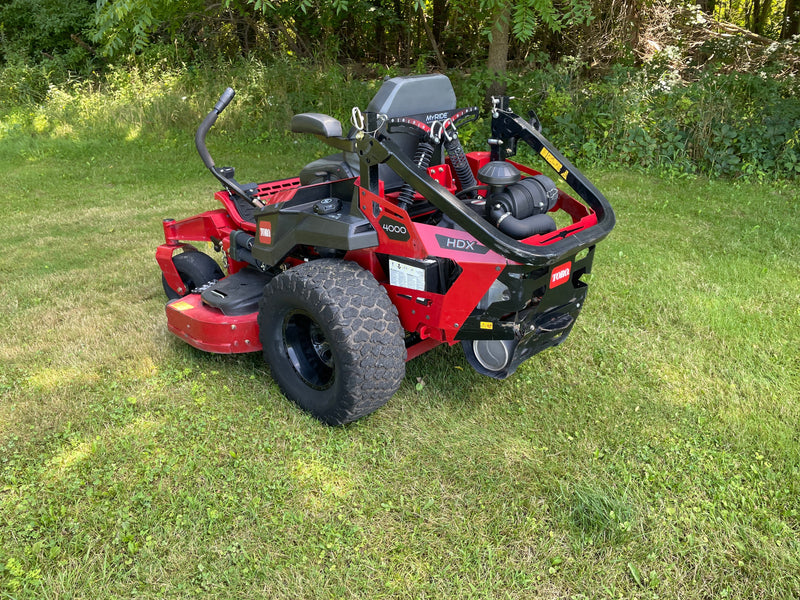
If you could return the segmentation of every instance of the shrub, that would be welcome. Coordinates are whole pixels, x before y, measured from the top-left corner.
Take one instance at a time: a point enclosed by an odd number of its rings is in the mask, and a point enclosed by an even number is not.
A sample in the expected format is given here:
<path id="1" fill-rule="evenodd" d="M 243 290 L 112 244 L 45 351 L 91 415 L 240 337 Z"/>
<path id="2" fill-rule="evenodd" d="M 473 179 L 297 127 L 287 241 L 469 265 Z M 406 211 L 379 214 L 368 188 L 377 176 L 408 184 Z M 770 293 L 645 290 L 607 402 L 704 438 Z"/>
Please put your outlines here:
<path id="1" fill-rule="evenodd" d="M 15 57 L 0 70 L 0 102 L 9 106 L 34 105 L 42 101 L 45 97 L 53 78 L 52 70 L 45 64 L 31 65 Z"/>
<path id="2" fill-rule="evenodd" d="M 794 179 L 800 177 L 800 105 L 796 78 L 769 68 L 755 73 L 736 73 L 709 68 L 693 80 L 687 80 L 664 62 L 637 66 L 618 64 L 606 75 L 595 80 L 577 76 L 574 71 L 582 67 L 573 60 L 563 60 L 551 65 L 546 65 L 509 79 L 509 93 L 517 98 L 514 104 L 518 110 L 534 106 L 542 120 L 546 134 L 569 156 L 582 164 L 595 163 L 662 171 L 678 174 L 703 173 L 712 176 L 741 176 L 760 179 Z"/>
<path id="3" fill-rule="evenodd" d="M 572 57 L 507 74 L 506 81 L 515 109 L 521 114 L 534 107 L 552 141 L 581 166 L 596 164 L 665 172 L 677 175 L 700 173 L 711 176 L 740 177 L 763 180 L 800 178 L 800 106 L 797 80 L 776 61 L 753 73 L 741 73 L 709 67 L 691 80 L 673 67 L 673 57 L 657 58 L 642 66 L 618 63 L 606 75 L 596 76 L 579 60 Z M 34 66 L 16 60 L 0 70 L 0 100 L 11 105 L 33 106 L 50 123 L 67 123 L 78 133 L 82 126 L 95 132 L 137 131 L 137 136 L 152 134 L 158 138 L 171 131 L 181 136 L 193 129 L 228 84 L 237 90 L 237 101 L 231 105 L 220 128 L 239 132 L 239 139 L 257 141 L 283 134 L 294 113 L 311 111 L 327 113 L 346 121 L 352 106 L 364 107 L 381 83 L 377 67 L 366 76 L 349 66 L 284 59 L 268 63 L 254 60 L 218 61 L 186 66 L 165 51 L 137 58 L 122 67 L 108 66 L 102 77 L 58 82 L 45 63 Z M 484 69 L 468 73 L 450 73 L 461 105 L 481 104 L 490 78 Z M 488 135 L 487 119 L 465 131 L 465 140 L 477 140 Z"/>

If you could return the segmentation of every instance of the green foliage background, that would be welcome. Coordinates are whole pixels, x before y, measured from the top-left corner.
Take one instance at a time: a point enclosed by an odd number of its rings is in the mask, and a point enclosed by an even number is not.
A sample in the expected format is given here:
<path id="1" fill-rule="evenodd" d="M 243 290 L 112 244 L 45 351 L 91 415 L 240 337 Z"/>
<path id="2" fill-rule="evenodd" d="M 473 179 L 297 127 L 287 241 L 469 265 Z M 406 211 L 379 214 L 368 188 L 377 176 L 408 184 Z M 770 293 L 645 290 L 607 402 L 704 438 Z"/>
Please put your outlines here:
<path id="1" fill-rule="evenodd" d="M 338 101 L 352 95 L 342 87 L 362 87 L 387 75 L 426 72 L 443 61 L 456 85 L 461 104 L 484 104 L 486 91 L 497 76 L 484 68 L 491 13 L 500 0 L 484 0 L 477 11 L 466 2 L 358 1 L 255 2 L 236 0 L 213 6 L 200 0 L 130 0 L 93 2 L 73 0 L 5 0 L 0 7 L 0 114 L 46 110 L 88 90 L 112 89 L 126 96 L 125 82 L 141 78 L 183 86 L 188 98 L 215 96 L 229 84 L 246 93 L 248 127 L 284 127 L 291 114 L 323 105 L 340 117 L 350 109 Z M 796 39 L 772 41 L 714 20 L 712 16 L 678 0 L 643 1 L 620 4 L 603 0 L 570 4 L 568 9 L 542 0 L 511 2 L 512 35 L 506 84 L 509 93 L 539 113 L 550 137 L 580 164 L 615 165 L 676 175 L 702 174 L 764 180 L 796 180 L 800 174 L 800 42 Z M 747 24 L 739 3 L 714 9 Z M 158 132 L 177 123 L 146 123 Z M 304 85 L 305 73 L 311 73 L 312 85 Z M 779 27 L 766 28 L 777 36 Z"/>

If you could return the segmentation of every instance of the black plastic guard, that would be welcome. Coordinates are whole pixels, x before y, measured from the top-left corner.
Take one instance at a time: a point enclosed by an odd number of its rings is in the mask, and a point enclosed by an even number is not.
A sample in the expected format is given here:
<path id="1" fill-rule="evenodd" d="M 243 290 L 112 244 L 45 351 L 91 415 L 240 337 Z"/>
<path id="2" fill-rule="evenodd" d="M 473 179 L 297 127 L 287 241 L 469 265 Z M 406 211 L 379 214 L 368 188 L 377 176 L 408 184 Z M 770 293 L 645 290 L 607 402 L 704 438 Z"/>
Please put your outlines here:
<path id="1" fill-rule="evenodd" d="M 257 224 L 255 239 L 252 250 L 253 257 L 270 267 L 277 265 L 299 244 L 347 251 L 378 246 L 378 235 L 371 224 L 357 208 L 358 203 L 351 204 L 351 199 L 355 193 L 354 178 L 305 186 L 297 188 L 292 198 L 284 202 L 268 205 L 256 214 Z M 320 201 L 331 198 L 339 200 L 341 209 L 329 214 L 314 209 Z"/>
<path id="2" fill-rule="evenodd" d="M 580 278 L 591 272 L 594 250 L 592 246 L 581 258 L 571 257 L 565 262 L 550 269 L 537 269 L 525 271 L 524 267 L 509 268 L 499 279 L 508 287 L 508 299 L 491 304 L 486 310 L 473 313 L 462 326 L 457 336 L 461 341 L 468 362 L 479 373 L 498 379 L 503 379 L 513 374 L 520 364 L 539 352 L 559 344 L 566 340 L 585 303 L 588 287 Z M 503 369 L 491 370 L 482 365 L 475 355 L 473 345 L 476 340 L 502 340 L 511 345 L 512 351 L 510 359 Z M 567 268 L 569 275 L 561 280 L 558 274 L 563 272 Z"/>
<path id="3" fill-rule="evenodd" d="M 580 302 L 568 304 L 554 309 L 546 313 L 540 313 L 534 309 L 518 313 L 523 320 L 519 321 L 521 337 L 514 340 L 514 347 L 512 357 L 504 369 L 493 371 L 484 367 L 478 360 L 473 349 L 474 340 L 462 340 L 462 347 L 468 362 L 478 373 L 497 379 L 504 379 L 512 375 L 521 364 L 536 354 L 544 350 L 557 345 L 565 341 L 576 321 L 586 295 L 586 288 L 580 295 Z"/>

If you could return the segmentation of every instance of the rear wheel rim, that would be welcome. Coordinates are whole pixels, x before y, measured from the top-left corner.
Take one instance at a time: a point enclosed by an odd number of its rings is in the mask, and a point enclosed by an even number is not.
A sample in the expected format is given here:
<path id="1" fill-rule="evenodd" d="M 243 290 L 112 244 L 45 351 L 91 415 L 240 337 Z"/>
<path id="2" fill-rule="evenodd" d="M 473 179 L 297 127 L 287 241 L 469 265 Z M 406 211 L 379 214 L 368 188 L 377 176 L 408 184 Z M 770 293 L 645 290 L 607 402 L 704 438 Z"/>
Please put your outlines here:
<path id="1" fill-rule="evenodd" d="M 335 363 L 330 344 L 319 324 L 306 312 L 297 310 L 289 313 L 283 321 L 283 343 L 290 363 L 298 376 L 310 387 L 320 390 L 328 389 L 333 385 L 335 377 Z"/>

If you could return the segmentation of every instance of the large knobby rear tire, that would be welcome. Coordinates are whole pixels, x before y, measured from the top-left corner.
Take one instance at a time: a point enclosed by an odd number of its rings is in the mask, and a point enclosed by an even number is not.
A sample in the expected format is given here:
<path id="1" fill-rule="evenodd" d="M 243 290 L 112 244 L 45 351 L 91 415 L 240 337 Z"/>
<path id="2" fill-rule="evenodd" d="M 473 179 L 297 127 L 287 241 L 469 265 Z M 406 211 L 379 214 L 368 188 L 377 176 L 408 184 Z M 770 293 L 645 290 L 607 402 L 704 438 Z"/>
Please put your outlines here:
<path id="1" fill-rule="evenodd" d="M 266 286 L 261 300 L 258 321 L 265 360 L 269 363 L 273 377 L 287 397 L 325 423 L 339 425 L 354 421 L 382 407 L 397 390 L 405 374 L 405 357 L 404 333 L 396 311 L 387 294 L 371 274 L 352 262 L 332 259 L 319 259 L 292 268 L 277 276 Z"/>
<path id="2" fill-rule="evenodd" d="M 172 259 L 176 269 L 184 285 L 184 292 L 180 293 L 169 286 L 164 276 L 162 274 L 162 285 L 169 300 L 187 295 L 194 289 L 200 287 L 214 280 L 218 280 L 224 278 L 224 273 L 213 258 L 199 251 L 188 251 L 175 255 Z"/>

